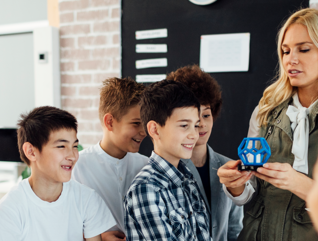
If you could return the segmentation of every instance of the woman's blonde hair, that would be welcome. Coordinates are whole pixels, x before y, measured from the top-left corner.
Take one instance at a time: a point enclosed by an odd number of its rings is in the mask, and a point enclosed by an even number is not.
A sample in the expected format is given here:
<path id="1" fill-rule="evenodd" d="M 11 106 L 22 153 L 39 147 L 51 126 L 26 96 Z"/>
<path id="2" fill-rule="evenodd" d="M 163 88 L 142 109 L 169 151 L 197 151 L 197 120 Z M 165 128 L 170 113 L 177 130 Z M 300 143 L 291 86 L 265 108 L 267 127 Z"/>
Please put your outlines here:
<path id="1" fill-rule="evenodd" d="M 276 81 L 268 87 L 265 90 L 261 99 L 259 103 L 259 111 L 257 117 L 260 125 L 267 125 L 267 120 L 270 112 L 276 107 L 288 99 L 297 91 L 297 87 L 293 87 L 290 83 L 287 73 L 285 71 L 282 63 L 283 59 L 283 52 L 282 48 L 281 48 L 285 33 L 289 27 L 293 24 L 303 24 L 307 29 L 310 37 L 314 44 L 318 47 L 318 10 L 314 9 L 307 8 L 298 11 L 291 15 L 280 30 L 278 34 L 277 49 L 278 54 L 279 58 L 279 68 L 277 74 Z"/>

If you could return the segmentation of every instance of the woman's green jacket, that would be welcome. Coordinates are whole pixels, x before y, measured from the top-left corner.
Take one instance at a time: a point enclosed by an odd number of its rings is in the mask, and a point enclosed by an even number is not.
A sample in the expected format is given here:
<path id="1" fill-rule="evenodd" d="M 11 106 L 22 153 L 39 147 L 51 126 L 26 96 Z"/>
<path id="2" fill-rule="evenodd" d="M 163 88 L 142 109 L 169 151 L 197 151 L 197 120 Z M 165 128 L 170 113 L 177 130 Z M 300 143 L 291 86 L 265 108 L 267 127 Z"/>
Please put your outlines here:
<path id="1" fill-rule="evenodd" d="M 243 241 L 296 241 L 305 240 L 306 235 L 313 230 L 313 226 L 307 211 L 305 201 L 289 191 L 280 189 L 258 178 L 258 188 L 251 201 L 245 207 L 245 213 L 243 223 L 243 229 L 240 234 L 238 240 Z M 293 100 L 291 98 L 284 102 L 277 107 L 270 113 L 267 126 L 261 126 L 260 131 L 260 136 L 266 139 L 271 149 L 272 154 L 268 162 L 288 163 L 293 166 L 294 156 L 291 151 L 293 142 L 293 133 L 290 124 L 289 118 L 286 114 L 288 104 Z M 308 160 L 308 165 L 309 171 L 307 176 L 312 178 L 313 167 L 317 159 L 318 149 L 318 127 L 317 123 L 318 103 L 315 103 L 309 114 L 309 137 Z"/>

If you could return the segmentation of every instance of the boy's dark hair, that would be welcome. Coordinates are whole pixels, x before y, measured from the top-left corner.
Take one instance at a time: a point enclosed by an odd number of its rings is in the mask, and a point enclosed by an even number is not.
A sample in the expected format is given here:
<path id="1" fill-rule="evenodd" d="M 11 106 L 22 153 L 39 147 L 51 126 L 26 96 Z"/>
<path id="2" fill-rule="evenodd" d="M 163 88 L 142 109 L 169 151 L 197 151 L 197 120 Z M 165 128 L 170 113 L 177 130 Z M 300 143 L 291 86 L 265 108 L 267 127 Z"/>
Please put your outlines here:
<path id="1" fill-rule="evenodd" d="M 42 147 L 48 142 L 51 132 L 60 130 L 61 129 L 74 129 L 77 133 L 77 121 L 75 117 L 71 114 L 66 111 L 53 107 L 48 106 L 44 106 L 33 109 L 30 113 L 26 114 L 21 114 L 21 118 L 18 122 L 17 139 L 18 137 L 18 146 L 20 154 L 20 158 L 28 165 L 30 165 L 30 161 L 25 155 L 23 149 L 23 145 L 25 142 L 29 142 L 40 151 L 42 151 Z"/>
<path id="2" fill-rule="evenodd" d="M 174 81 L 170 80 L 162 80 L 162 81 L 154 83 L 148 86 L 144 92 L 141 99 L 141 109 L 140 111 L 141 119 L 145 132 L 149 135 L 147 128 L 147 123 L 152 120 L 159 124 L 160 126 L 164 126 L 167 120 L 172 114 L 173 110 L 177 108 L 196 107 L 200 113 L 200 104 L 198 100 L 192 91 L 185 85 L 179 82 Z"/>
<path id="3" fill-rule="evenodd" d="M 201 105 L 208 105 L 211 107 L 212 115 L 215 120 L 221 110 L 222 102 L 221 93 L 221 89 L 216 80 L 209 74 L 200 69 L 199 65 L 193 65 L 191 66 L 187 66 L 180 68 L 175 71 L 168 74 L 167 79 L 176 81 L 180 82 L 184 84 L 191 89 L 199 100 Z"/>
<path id="4" fill-rule="evenodd" d="M 129 78 L 113 78 L 107 79 L 103 82 L 103 86 L 100 91 L 99 117 L 102 124 L 103 124 L 103 118 L 106 113 L 111 113 L 116 120 L 120 121 L 121 117 L 127 113 L 130 107 L 137 105 L 140 101 L 141 95 L 145 88 L 145 86 L 139 83 L 128 77 Z"/>

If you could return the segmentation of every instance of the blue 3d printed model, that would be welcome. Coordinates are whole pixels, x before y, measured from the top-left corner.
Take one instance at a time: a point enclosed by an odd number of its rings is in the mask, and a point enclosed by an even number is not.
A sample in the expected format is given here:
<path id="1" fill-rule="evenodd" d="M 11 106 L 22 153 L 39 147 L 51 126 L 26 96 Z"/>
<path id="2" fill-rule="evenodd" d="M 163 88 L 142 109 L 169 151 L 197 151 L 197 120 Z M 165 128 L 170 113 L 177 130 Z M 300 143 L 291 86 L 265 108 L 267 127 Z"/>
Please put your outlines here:
<path id="1" fill-rule="evenodd" d="M 243 164 L 238 166 L 238 170 L 240 171 L 244 171 L 257 170 L 257 168 L 263 166 L 268 160 L 271 155 L 271 151 L 269 146 L 265 138 L 261 137 L 256 137 L 258 138 L 244 138 L 239 147 L 238 148 L 238 156 L 239 156 L 243 163 Z M 258 141 L 259 145 L 257 146 Z"/>

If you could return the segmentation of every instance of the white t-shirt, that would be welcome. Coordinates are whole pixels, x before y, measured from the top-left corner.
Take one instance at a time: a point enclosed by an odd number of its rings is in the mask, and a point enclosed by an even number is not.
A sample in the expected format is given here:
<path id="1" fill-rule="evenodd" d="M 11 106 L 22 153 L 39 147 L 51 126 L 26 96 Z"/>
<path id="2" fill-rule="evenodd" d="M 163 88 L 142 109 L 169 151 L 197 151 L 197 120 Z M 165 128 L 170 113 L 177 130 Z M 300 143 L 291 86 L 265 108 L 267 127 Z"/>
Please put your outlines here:
<path id="1" fill-rule="evenodd" d="M 0 241 L 83 241 L 83 233 L 86 238 L 94 237 L 108 230 L 116 224 L 111 213 L 99 195 L 93 190 L 73 180 L 63 184 L 63 189 L 61 194 L 57 201 L 51 203 L 41 200 L 33 191 L 27 178 L 13 188 L 0 201 Z"/>
<path id="2" fill-rule="evenodd" d="M 118 159 L 109 155 L 101 148 L 99 143 L 80 152 L 79 159 L 72 173 L 72 178 L 81 183 L 95 190 L 102 198 L 104 200 L 111 211 L 116 221 L 117 225 L 113 230 L 119 230 L 125 233 L 124 216 L 124 209 L 123 200 L 134 178 L 148 162 L 149 158 L 138 153 L 127 153 L 123 159 Z"/>

